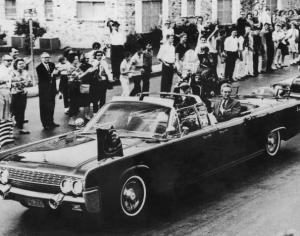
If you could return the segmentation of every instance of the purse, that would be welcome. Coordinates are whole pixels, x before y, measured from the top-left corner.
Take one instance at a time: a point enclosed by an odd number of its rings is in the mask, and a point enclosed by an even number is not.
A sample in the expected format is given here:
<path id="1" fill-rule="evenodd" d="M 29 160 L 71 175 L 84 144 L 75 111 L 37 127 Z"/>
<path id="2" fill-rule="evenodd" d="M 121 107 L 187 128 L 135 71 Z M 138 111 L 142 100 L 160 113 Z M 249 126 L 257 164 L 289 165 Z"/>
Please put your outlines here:
<path id="1" fill-rule="evenodd" d="M 83 94 L 88 94 L 90 91 L 90 85 L 88 84 L 80 84 L 80 93 Z"/>

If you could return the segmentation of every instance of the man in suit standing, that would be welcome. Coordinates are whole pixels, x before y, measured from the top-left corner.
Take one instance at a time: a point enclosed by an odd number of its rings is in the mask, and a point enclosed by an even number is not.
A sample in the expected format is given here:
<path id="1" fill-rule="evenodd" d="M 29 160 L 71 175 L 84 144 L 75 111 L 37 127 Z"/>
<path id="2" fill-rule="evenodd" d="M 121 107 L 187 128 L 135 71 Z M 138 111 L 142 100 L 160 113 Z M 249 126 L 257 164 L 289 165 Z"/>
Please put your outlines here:
<path id="1" fill-rule="evenodd" d="M 231 84 L 225 83 L 221 86 L 221 90 L 222 98 L 220 101 L 216 102 L 214 106 L 213 113 L 215 116 L 218 122 L 221 122 L 226 121 L 238 116 L 240 114 L 241 110 L 241 106 L 239 101 L 230 97 L 232 90 Z"/>
<path id="2" fill-rule="evenodd" d="M 55 64 L 50 61 L 50 55 L 44 51 L 41 55 L 41 64 L 37 66 L 36 70 L 38 78 L 39 98 L 40 108 L 40 116 L 42 124 L 45 130 L 49 130 L 53 128 L 60 126 L 55 123 L 53 118 L 54 114 L 55 102 L 55 97 L 57 93 L 56 80 L 55 76 L 59 73 L 55 68 Z"/>

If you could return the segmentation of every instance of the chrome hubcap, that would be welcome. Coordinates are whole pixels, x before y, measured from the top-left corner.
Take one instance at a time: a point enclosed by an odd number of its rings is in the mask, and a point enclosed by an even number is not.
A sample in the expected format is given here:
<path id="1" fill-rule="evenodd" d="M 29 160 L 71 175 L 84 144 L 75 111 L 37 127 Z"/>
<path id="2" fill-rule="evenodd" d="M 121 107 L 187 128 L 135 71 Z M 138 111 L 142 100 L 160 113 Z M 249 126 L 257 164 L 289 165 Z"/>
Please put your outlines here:
<path id="1" fill-rule="evenodd" d="M 275 133 L 270 133 L 267 138 L 267 148 L 270 153 L 272 153 L 276 151 L 278 144 L 278 137 L 279 139 L 277 132 L 273 132 Z"/>
<path id="2" fill-rule="evenodd" d="M 139 176 L 131 176 L 124 184 L 121 193 L 121 206 L 124 213 L 129 216 L 134 216 L 138 214 L 142 209 L 144 205 L 146 197 L 146 190 L 144 182 Z"/>

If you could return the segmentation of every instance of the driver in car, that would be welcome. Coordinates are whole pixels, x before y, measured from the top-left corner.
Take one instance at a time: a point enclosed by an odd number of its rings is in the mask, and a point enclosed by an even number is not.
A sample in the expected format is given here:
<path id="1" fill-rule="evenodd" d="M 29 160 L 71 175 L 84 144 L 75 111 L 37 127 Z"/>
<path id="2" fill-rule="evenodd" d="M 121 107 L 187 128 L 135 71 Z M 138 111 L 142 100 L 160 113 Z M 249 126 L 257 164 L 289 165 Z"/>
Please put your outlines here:
<path id="1" fill-rule="evenodd" d="M 178 97 L 176 103 L 178 104 L 177 107 L 178 109 L 186 107 L 191 106 L 197 103 L 197 102 L 194 97 L 186 96 L 180 96 L 182 97 Z M 179 90 L 180 94 L 192 95 L 191 88 L 191 86 L 186 82 L 181 82 L 178 87 L 179 87 L 180 91 Z"/>
<path id="2" fill-rule="evenodd" d="M 228 83 L 224 83 L 221 87 L 221 91 L 222 99 L 214 104 L 213 110 L 213 114 L 214 114 L 218 122 L 221 122 L 226 121 L 238 116 L 241 112 L 241 105 L 239 101 L 230 97 L 230 96 L 232 92 L 232 86 Z"/>

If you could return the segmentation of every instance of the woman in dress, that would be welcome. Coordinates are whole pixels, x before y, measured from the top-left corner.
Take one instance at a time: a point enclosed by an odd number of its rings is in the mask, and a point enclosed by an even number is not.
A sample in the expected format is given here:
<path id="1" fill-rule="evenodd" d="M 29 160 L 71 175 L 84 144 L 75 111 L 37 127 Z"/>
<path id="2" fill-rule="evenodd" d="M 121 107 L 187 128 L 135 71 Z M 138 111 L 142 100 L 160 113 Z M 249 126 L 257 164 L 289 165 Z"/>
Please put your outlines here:
<path id="1" fill-rule="evenodd" d="M 83 54 L 80 60 L 79 70 L 80 88 L 80 98 L 79 105 L 82 109 L 83 107 L 83 115 L 86 121 L 90 120 L 91 119 L 90 114 L 90 104 L 91 100 L 90 91 L 90 86 L 93 74 L 89 71 L 91 71 L 92 65 L 88 63 L 85 56 Z"/>
<path id="2" fill-rule="evenodd" d="M 3 145 L 14 141 L 13 132 L 13 123 L 11 117 L 11 96 L 10 91 L 12 76 L 12 71 L 11 67 L 13 59 L 12 57 L 8 55 L 4 55 L 2 58 L 2 62 L 0 65 L 0 149 L 2 145 Z"/>
<path id="3" fill-rule="evenodd" d="M 25 111 L 27 103 L 27 92 L 25 88 L 26 87 L 30 86 L 32 84 L 32 80 L 27 70 L 25 70 L 25 65 L 26 67 L 25 61 L 22 59 L 16 59 L 13 66 L 14 68 L 13 72 L 13 76 L 11 84 L 12 103 L 11 106 L 12 110 L 12 114 L 14 117 L 16 122 L 16 126 L 19 130 L 19 134 L 28 134 L 31 133 L 23 128 L 24 123 Z"/>
<path id="4" fill-rule="evenodd" d="M 296 27 L 296 22 L 292 21 L 291 23 L 291 27 L 287 32 L 286 39 L 288 40 L 289 44 L 289 50 L 291 55 L 292 63 L 292 64 L 296 64 L 297 63 L 296 59 L 296 55 L 298 52 L 298 47 L 299 35 L 299 31 Z"/>
<path id="5" fill-rule="evenodd" d="M 125 52 L 124 57 L 125 57 L 122 62 L 121 64 L 120 71 L 121 71 L 120 80 L 122 89 L 122 93 L 121 96 L 129 96 L 131 91 L 130 86 L 131 62 L 131 56 L 130 52 Z"/>
<path id="6" fill-rule="evenodd" d="M 69 111 L 68 113 L 70 118 L 68 123 L 70 126 L 74 126 L 76 118 L 79 112 L 80 92 L 80 82 L 78 77 L 79 73 L 79 59 L 78 55 L 74 55 L 69 57 L 69 63 L 71 64 L 70 68 L 68 72 L 68 86 L 70 103 L 69 104 Z"/>
<path id="7" fill-rule="evenodd" d="M 58 62 L 59 62 L 56 66 L 56 67 L 59 72 L 60 77 L 59 90 L 60 93 L 63 98 L 64 106 L 64 110 L 65 114 L 68 114 L 69 110 L 69 100 L 68 81 L 68 72 L 70 69 L 71 65 L 64 56 L 62 56 L 58 58 Z"/>

